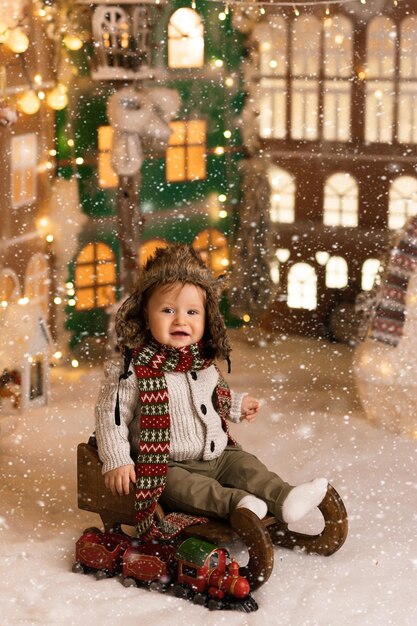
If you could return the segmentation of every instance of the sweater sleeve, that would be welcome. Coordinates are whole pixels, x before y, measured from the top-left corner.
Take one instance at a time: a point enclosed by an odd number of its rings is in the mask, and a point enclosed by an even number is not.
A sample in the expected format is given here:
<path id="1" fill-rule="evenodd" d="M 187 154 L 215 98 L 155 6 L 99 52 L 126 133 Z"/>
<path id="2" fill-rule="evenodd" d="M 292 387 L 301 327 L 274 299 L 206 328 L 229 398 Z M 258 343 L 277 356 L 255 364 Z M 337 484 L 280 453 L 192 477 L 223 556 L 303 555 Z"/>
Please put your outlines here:
<path id="1" fill-rule="evenodd" d="M 231 402 L 230 417 L 230 421 L 237 423 L 241 421 L 241 413 L 242 413 L 241 409 L 243 398 L 249 394 L 245 393 L 238 393 L 231 390 Z"/>
<path id="2" fill-rule="evenodd" d="M 96 434 L 99 456 L 103 464 L 102 470 L 103 474 L 124 465 L 134 464 L 131 455 L 129 437 L 129 425 L 133 418 L 138 402 L 138 390 L 135 376 L 130 376 L 125 380 L 121 380 L 119 386 L 119 377 L 123 370 L 121 363 L 111 361 L 106 364 L 104 372 L 104 379 L 95 408 Z M 115 422 L 115 408 L 118 386 L 119 388 L 119 400 L 121 423 L 118 427 Z"/>

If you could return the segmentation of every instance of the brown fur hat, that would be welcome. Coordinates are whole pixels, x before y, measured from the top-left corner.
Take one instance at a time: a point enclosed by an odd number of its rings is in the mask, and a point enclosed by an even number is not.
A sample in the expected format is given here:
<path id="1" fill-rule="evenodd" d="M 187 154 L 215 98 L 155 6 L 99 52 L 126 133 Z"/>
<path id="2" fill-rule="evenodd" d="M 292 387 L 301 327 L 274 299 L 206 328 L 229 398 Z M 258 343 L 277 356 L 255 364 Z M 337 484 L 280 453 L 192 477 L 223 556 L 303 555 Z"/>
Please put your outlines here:
<path id="1" fill-rule="evenodd" d="M 201 287 L 206 292 L 206 327 L 203 339 L 208 358 L 228 359 L 231 350 L 224 321 L 219 309 L 219 300 L 225 285 L 223 277 L 215 279 L 209 269 L 192 247 L 182 244 L 175 244 L 165 248 L 158 248 L 152 257 L 148 259 L 141 271 L 135 291 L 121 306 L 116 315 L 115 326 L 118 339 L 129 347 L 134 348 L 149 341 L 150 337 L 145 315 L 145 307 L 153 289 L 160 286 L 177 282 L 188 283 Z"/>

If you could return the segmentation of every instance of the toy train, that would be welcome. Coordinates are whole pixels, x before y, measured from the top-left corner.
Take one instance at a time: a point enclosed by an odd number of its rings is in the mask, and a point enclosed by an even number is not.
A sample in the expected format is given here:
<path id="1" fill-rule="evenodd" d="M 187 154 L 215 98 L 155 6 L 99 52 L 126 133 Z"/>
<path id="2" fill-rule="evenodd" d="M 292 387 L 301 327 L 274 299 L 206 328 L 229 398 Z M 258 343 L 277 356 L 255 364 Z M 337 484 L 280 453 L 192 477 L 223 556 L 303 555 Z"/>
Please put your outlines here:
<path id="1" fill-rule="evenodd" d="M 122 581 L 125 586 L 144 585 L 162 592 L 172 590 L 175 596 L 186 598 L 197 604 L 206 606 L 210 610 L 224 609 L 251 612 L 258 610 L 258 605 L 251 595 L 249 583 L 245 577 L 239 575 L 239 564 L 230 558 L 227 550 L 200 539 L 191 537 L 176 545 L 156 542 L 142 543 L 122 533 L 102 532 L 97 528 L 86 529 L 76 543 L 76 560 L 72 571 L 79 572 L 94 571 L 99 578 L 122 574 Z"/>

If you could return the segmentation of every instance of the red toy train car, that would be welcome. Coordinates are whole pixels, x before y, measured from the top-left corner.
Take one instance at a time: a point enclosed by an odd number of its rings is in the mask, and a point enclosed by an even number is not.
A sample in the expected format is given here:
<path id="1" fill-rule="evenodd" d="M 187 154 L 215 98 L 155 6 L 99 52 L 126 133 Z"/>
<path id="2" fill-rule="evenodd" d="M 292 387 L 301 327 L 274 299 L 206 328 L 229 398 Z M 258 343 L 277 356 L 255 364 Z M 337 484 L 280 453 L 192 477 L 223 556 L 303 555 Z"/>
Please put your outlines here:
<path id="1" fill-rule="evenodd" d="M 221 609 L 232 609 L 250 612 L 257 610 L 258 606 L 250 593 L 250 587 L 247 579 L 239 575 L 239 566 L 237 562 L 230 559 L 228 551 L 196 538 L 189 538 L 177 545 L 161 543 L 140 543 L 136 540 L 120 533 L 102 532 L 97 529 L 87 529 L 76 543 L 76 561 L 72 571 L 95 571 L 100 576 L 122 575 L 122 581 L 126 586 L 144 584 L 160 591 L 167 591 L 171 589 L 176 596 L 190 599 L 196 604 L 207 606 L 210 610 Z"/>

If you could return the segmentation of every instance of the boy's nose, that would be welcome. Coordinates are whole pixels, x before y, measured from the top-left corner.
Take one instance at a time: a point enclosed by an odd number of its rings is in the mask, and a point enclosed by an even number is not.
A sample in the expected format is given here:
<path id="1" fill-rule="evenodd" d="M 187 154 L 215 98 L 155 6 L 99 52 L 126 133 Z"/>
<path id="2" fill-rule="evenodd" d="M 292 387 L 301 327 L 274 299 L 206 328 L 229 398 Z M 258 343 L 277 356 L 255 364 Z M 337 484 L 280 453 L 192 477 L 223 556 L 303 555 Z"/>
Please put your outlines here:
<path id="1" fill-rule="evenodd" d="M 176 325 L 180 325 L 184 323 L 184 321 L 183 317 L 184 317 L 181 313 L 177 313 L 174 319 L 174 322 Z"/>

